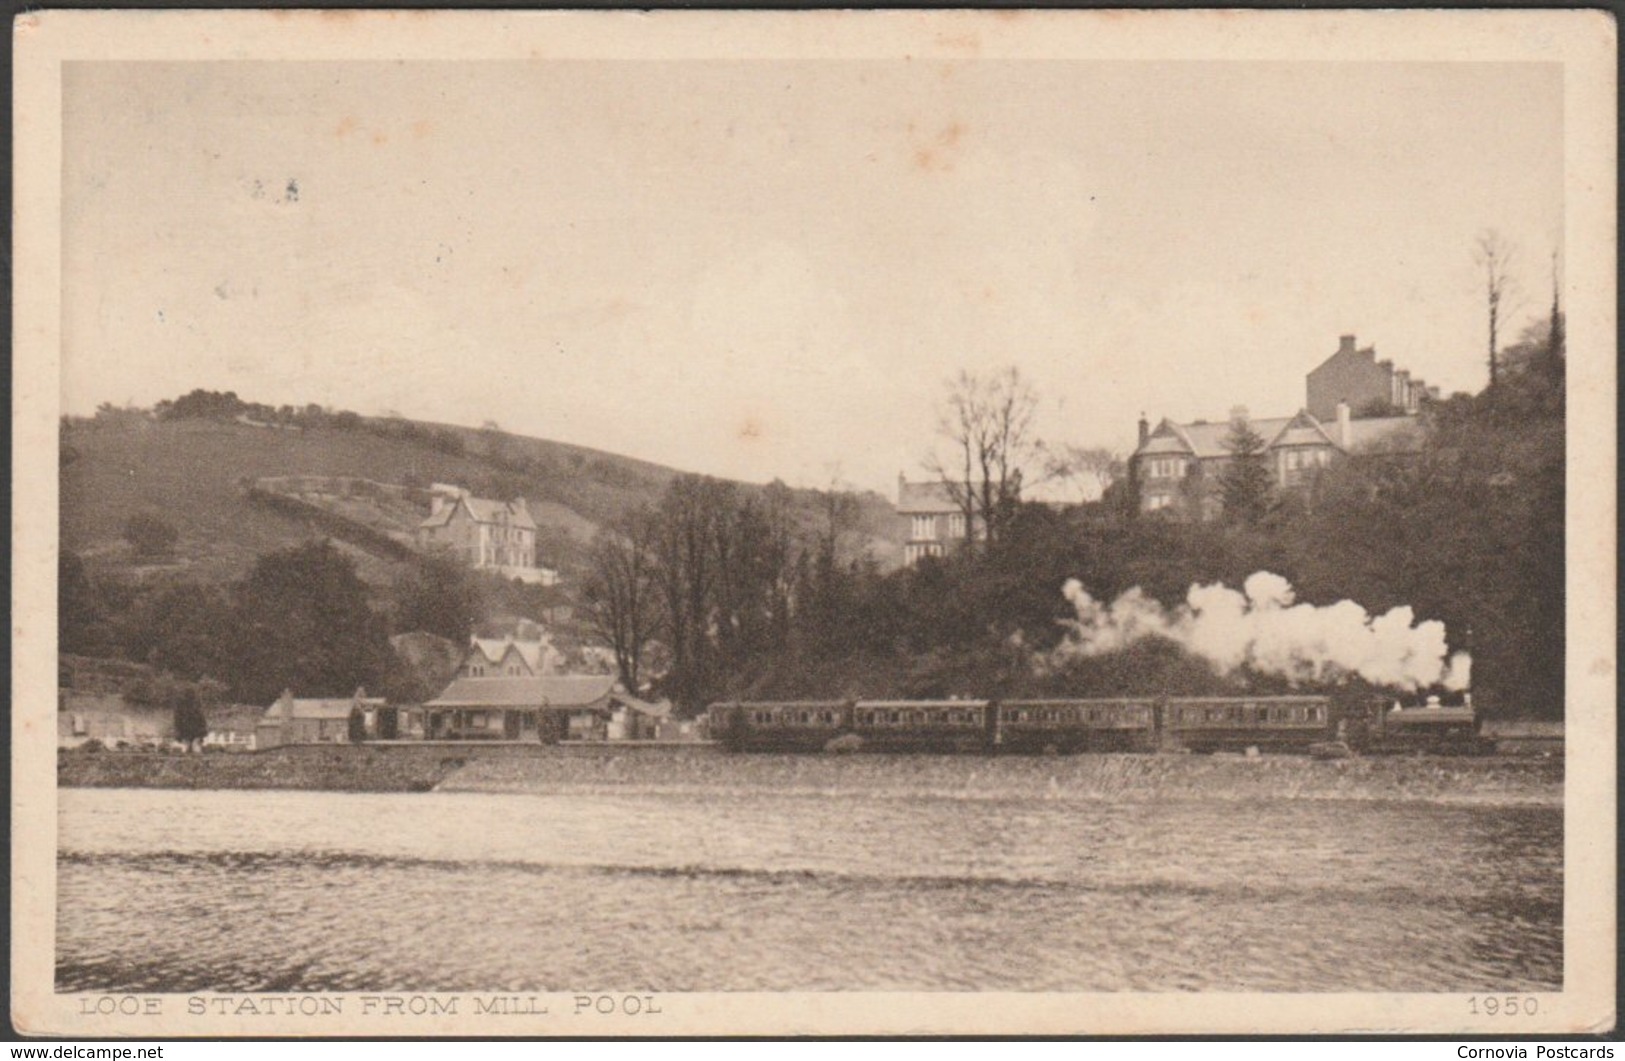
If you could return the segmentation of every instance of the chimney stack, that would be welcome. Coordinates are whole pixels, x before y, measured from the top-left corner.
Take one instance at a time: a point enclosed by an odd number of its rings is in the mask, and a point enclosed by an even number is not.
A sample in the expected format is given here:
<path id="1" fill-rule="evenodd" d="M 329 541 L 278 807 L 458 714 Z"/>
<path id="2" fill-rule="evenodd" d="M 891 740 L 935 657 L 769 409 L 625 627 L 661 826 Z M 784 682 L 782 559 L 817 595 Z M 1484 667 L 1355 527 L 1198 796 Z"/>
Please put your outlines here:
<path id="1" fill-rule="evenodd" d="M 1149 439 L 1150 432 L 1149 423 L 1143 411 L 1138 422 L 1138 444 L 1143 447 Z"/>
<path id="2" fill-rule="evenodd" d="M 1351 411 L 1348 401 L 1340 399 L 1336 406 L 1337 416 L 1337 436 L 1339 446 L 1346 451 L 1351 447 Z"/>
<path id="3" fill-rule="evenodd" d="M 1340 336 L 1339 354 L 1352 354 L 1355 350 L 1355 344 L 1356 336 L 1351 333 Z"/>

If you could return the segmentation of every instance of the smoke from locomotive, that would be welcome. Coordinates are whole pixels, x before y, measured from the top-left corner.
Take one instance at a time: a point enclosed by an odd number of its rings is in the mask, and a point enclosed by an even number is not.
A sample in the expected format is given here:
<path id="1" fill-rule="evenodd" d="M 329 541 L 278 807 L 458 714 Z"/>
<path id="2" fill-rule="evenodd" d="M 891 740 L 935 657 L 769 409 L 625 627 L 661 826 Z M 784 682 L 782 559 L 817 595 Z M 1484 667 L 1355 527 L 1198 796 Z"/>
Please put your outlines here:
<path id="1" fill-rule="evenodd" d="M 1184 605 L 1166 608 L 1134 586 L 1108 605 L 1092 597 L 1077 579 L 1068 579 L 1062 591 L 1077 613 L 1050 663 L 1115 652 L 1150 637 L 1167 638 L 1208 663 L 1224 675 L 1243 667 L 1297 682 L 1325 682 L 1356 675 L 1375 685 L 1407 690 L 1441 686 L 1456 692 L 1469 687 L 1471 659 L 1464 651 L 1450 656 L 1444 623 L 1432 620 L 1417 623 L 1412 608 L 1402 605 L 1375 617 L 1354 601 L 1345 600 L 1323 607 L 1295 602 L 1295 591 L 1285 578 L 1263 570 L 1248 576 L 1241 592 L 1220 584 L 1190 586 Z"/>

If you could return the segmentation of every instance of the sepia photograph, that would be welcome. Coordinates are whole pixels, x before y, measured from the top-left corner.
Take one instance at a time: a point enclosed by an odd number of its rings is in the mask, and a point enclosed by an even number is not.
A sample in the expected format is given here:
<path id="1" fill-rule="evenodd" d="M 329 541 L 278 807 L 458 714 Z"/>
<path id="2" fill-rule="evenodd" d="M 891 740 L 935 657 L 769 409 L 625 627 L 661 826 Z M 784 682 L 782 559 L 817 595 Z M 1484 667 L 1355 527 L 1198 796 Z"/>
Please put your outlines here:
<path id="1" fill-rule="evenodd" d="M 1584 12 L 48 12 L 17 19 L 11 1019 L 21 1033 L 96 1037 L 1597 1033 L 1615 1025 L 1615 23 Z"/>

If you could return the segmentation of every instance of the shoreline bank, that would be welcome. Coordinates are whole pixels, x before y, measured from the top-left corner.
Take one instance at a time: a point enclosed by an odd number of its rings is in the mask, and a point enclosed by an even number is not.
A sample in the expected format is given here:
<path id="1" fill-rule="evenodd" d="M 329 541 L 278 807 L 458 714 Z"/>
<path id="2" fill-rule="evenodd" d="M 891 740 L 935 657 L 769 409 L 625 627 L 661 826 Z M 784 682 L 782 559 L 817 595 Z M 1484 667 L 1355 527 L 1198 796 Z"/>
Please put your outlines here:
<path id="1" fill-rule="evenodd" d="M 1376 757 L 1323 761 L 1294 756 L 1242 757 L 1120 754 L 1063 756 L 833 755 L 731 754 L 709 744 L 660 746 L 493 744 L 290 746 L 254 753 L 193 755 L 115 752 L 61 752 L 58 757 L 59 787 L 314 790 L 318 791 L 576 794 L 595 795 L 629 791 L 670 793 L 763 789 L 817 796 L 859 794 L 871 798 L 937 797 L 976 800 L 1030 798 L 1086 800 L 1359 800 L 1448 804 L 1562 807 L 1564 767 L 1561 759 L 1516 758 Z"/>

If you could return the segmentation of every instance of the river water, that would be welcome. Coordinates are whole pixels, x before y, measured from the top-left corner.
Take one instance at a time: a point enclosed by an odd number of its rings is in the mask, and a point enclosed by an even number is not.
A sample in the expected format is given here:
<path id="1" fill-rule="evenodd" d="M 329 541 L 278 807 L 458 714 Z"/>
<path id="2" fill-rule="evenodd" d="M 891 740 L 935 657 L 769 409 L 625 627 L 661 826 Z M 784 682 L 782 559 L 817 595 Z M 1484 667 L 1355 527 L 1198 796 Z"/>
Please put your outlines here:
<path id="1" fill-rule="evenodd" d="M 1562 820 L 1558 808 L 1323 800 L 1093 800 L 701 786 L 686 790 L 492 794 L 61 789 L 56 986 L 63 991 L 517 990 L 522 991 L 927 990 L 1100 991 L 1494 991 L 1559 989 L 1562 975 Z"/>

